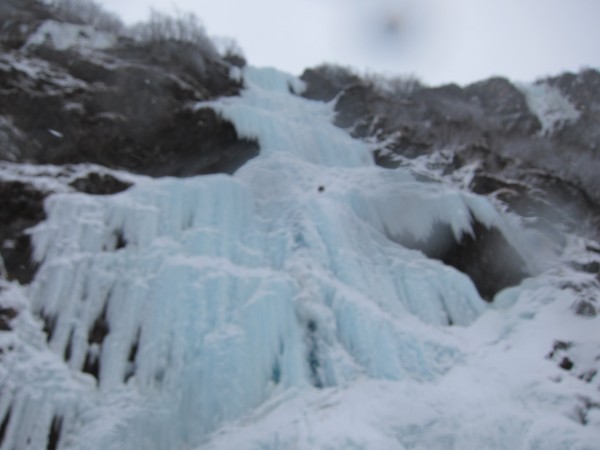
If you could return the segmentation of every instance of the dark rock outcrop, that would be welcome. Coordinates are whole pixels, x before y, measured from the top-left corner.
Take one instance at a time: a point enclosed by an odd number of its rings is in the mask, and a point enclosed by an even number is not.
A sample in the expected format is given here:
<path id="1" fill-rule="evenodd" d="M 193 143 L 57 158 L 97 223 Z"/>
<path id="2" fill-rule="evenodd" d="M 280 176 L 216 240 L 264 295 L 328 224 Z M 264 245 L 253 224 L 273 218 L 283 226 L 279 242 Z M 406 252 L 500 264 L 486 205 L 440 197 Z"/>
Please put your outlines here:
<path id="1" fill-rule="evenodd" d="M 209 109 L 198 109 L 193 106 L 198 102 L 240 93 L 241 84 L 229 76 L 232 64 L 217 54 L 190 43 L 165 40 L 141 43 L 121 36 L 112 47 L 103 49 L 71 47 L 67 49 L 55 48 L 51 42 L 38 45 L 23 45 L 43 20 L 54 18 L 52 11 L 39 2 L 31 2 L 35 7 L 29 12 L 25 1 L 12 0 L 4 9 L 10 10 L 11 24 L 24 25 L 19 27 L 26 34 L 4 45 L 5 52 L 0 57 L 0 160 L 48 164 L 92 163 L 152 176 L 186 176 L 220 172 L 231 173 L 259 152 L 257 142 L 238 138 L 234 127 Z M 8 31 L 4 34 L 14 37 L 16 32 Z"/>
<path id="2" fill-rule="evenodd" d="M 22 283 L 29 283 L 36 272 L 37 266 L 32 259 L 32 250 L 30 236 L 26 233 L 27 229 L 45 219 L 45 214 L 43 203 L 47 194 L 28 184 L 16 181 L 0 181 L 0 239 L 0 255 L 4 261 L 5 269 L 9 280 L 16 280 Z"/>
<path id="3" fill-rule="evenodd" d="M 31 32 L 44 20 L 53 19 L 54 16 L 47 6 L 36 0 L 3 0 L 0 4 L 0 49 L 4 50 L 17 49 L 23 46 Z"/>
<path id="4" fill-rule="evenodd" d="M 72 181 L 69 185 L 78 191 L 94 195 L 108 195 L 121 192 L 129 188 L 131 184 L 123 181 L 109 174 L 99 174 L 95 172 L 91 172 L 85 176 L 79 177 Z"/>

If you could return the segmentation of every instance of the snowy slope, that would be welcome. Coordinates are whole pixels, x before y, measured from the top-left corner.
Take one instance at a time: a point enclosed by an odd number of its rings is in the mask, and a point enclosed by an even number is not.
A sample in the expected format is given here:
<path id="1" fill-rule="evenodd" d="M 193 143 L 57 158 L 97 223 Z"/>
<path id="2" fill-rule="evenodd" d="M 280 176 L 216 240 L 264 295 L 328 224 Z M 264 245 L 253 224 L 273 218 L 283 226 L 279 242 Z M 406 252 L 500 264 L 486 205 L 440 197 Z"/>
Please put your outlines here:
<path id="1" fill-rule="evenodd" d="M 11 331 L 0 336 L 13 349 L 2 356 L 0 411 L 3 449 L 347 449 L 594 449 L 600 441 L 600 398 L 597 379 L 583 376 L 599 368 L 599 318 L 571 313 L 583 295 L 598 296 L 598 283 L 592 275 L 567 270 L 556 261 L 547 272 L 497 295 L 493 308 L 484 303 L 468 276 L 393 242 L 389 237 L 404 233 L 426 240 L 435 222 L 447 223 L 456 237 L 472 232 L 471 218 L 500 230 L 534 268 L 535 256 L 515 218 L 497 211 L 488 199 L 414 177 L 407 169 L 387 170 L 374 166 L 369 147 L 333 125 L 333 105 L 306 100 L 291 94 L 302 90 L 300 81 L 274 70 L 249 68 L 240 74 L 246 87 L 242 95 L 199 104 L 198 108 L 211 107 L 233 123 L 241 136 L 258 139 L 262 153 L 231 176 L 213 175 L 182 179 L 127 176 L 133 188 L 107 197 L 60 191 L 46 199 L 47 219 L 31 230 L 39 272 L 30 287 L 2 281 L 1 302 L 19 311 Z M 563 352 L 575 365 L 570 373 L 558 367 Z M 576 257 L 585 244 L 574 238 L 570 246 Z"/>

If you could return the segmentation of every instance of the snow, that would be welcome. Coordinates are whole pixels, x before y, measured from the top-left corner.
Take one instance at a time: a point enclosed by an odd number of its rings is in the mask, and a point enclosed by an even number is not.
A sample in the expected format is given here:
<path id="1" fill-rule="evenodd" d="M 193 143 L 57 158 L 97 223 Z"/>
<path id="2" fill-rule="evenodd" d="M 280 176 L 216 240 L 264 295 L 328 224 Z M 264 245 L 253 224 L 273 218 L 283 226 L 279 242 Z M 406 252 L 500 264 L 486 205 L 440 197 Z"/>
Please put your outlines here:
<path id="1" fill-rule="evenodd" d="M 36 85 L 43 84 L 46 93 L 51 94 L 55 91 L 66 93 L 78 90 L 86 89 L 86 85 L 83 81 L 73 77 L 67 73 L 56 68 L 44 60 L 16 53 L 7 53 L 5 54 L 0 54 L 0 71 L 8 72 L 12 72 L 11 77 L 15 73 L 19 74 L 25 88 L 31 85 Z"/>
<path id="2" fill-rule="evenodd" d="M 63 133 L 60 132 L 56 130 L 52 129 L 48 129 L 48 132 L 53 136 L 59 139 L 61 139 L 64 137 Z"/>
<path id="3" fill-rule="evenodd" d="M 55 21 L 51 20 L 47 20 L 41 24 L 33 34 L 28 39 L 24 46 L 25 48 L 44 45 L 50 45 L 57 50 L 65 50 L 75 48 L 82 50 L 106 49 L 115 45 L 117 40 L 117 36 L 111 33 L 100 31 L 89 25 L 79 25 Z"/>
<path id="4" fill-rule="evenodd" d="M 453 329 L 446 337 L 449 345 L 461 348 L 462 357 L 453 364 L 453 369 L 434 383 L 422 383 L 405 379 L 401 383 L 362 377 L 351 384 L 318 391 L 295 390 L 276 396 L 252 413 L 212 434 L 202 449 L 219 450 L 233 448 L 274 450 L 291 448 L 338 449 L 419 449 L 437 450 L 457 448 L 515 449 L 597 449 L 599 431 L 595 425 L 584 427 L 577 423 L 576 413 L 582 398 L 598 398 L 597 387 L 583 383 L 543 357 L 534 358 L 530 355 L 544 355 L 557 337 L 570 341 L 595 341 L 594 350 L 582 351 L 588 356 L 598 354 L 598 321 L 583 319 L 565 314 L 573 296 L 548 288 L 560 278 L 548 275 L 542 280 L 532 281 L 514 289 L 519 297 L 519 303 L 512 308 L 490 311 L 471 327 Z M 595 420 L 597 409 L 592 409 L 587 420 Z"/>
<path id="5" fill-rule="evenodd" d="M 575 360 L 585 371 L 597 366 L 598 319 L 566 314 L 579 293 L 559 288 L 565 276 L 551 272 L 500 293 L 495 308 L 487 307 L 466 275 L 392 241 L 390 235 L 407 233 L 424 240 L 435 222 L 448 223 L 457 237 L 471 232 L 471 217 L 497 228 L 529 258 L 524 233 L 512 219 L 497 211 L 487 199 L 441 185 L 419 181 L 406 169 L 387 170 L 374 166 L 368 144 L 351 138 L 332 124 L 333 106 L 293 96 L 303 88 L 300 81 L 271 69 L 248 68 L 241 73 L 246 88 L 241 95 L 198 105 L 213 108 L 234 123 L 239 135 L 258 139 L 262 153 L 231 176 L 221 175 L 154 179 L 118 174 L 136 185 L 110 197 L 74 193 L 63 184 L 91 166 L 74 167 L 69 174 L 50 166 L 0 165 L 1 174 L 33 182 L 56 193 L 46 199 L 47 220 L 30 230 L 39 271 L 30 288 L 3 281 L 0 302 L 20 310 L 12 331 L 2 334 L 2 348 L 15 347 L 3 357 L 0 420 L 10 408 L 10 418 L 2 448 L 44 448 L 53 418 L 63 418 L 59 449 L 304 449 L 438 449 L 469 448 L 592 449 L 600 437 L 598 429 L 577 422 L 583 398 L 600 401 L 596 385 L 566 374 L 547 355 L 556 339 L 574 342 Z M 593 407 L 587 414 L 592 425 L 598 419 Z M 99 362 L 97 375 L 90 367 Z"/>
<path id="6" fill-rule="evenodd" d="M 546 82 L 527 83 L 522 83 L 516 85 L 524 95 L 529 108 L 538 118 L 542 126 L 541 134 L 543 135 L 551 133 L 555 131 L 561 126 L 568 123 L 575 122 L 579 117 L 580 113 L 572 103 L 561 92 L 558 87 L 550 85 Z"/>

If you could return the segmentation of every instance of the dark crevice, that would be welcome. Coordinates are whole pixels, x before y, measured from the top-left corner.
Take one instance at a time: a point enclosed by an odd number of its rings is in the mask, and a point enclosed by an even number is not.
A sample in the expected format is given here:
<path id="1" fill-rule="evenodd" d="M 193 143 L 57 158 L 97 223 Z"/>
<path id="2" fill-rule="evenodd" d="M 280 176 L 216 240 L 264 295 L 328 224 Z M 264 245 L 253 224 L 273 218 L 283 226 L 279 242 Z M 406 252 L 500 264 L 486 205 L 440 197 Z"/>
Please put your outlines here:
<path id="1" fill-rule="evenodd" d="M 124 382 L 126 382 L 135 374 L 136 368 L 136 361 L 140 338 L 141 330 L 138 329 L 135 340 L 131 346 L 129 352 L 127 361 L 127 365 L 124 377 Z"/>
<path id="2" fill-rule="evenodd" d="M 10 421 L 12 408 L 10 406 L 0 425 L 0 445 L 1 447 L 3 443 L 5 438 L 7 428 Z"/>
<path id="3" fill-rule="evenodd" d="M 63 355 L 64 361 L 68 362 L 71 358 L 72 352 L 72 343 L 74 335 L 74 330 L 72 329 L 69 334 L 69 335 L 66 347 Z"/>
<path id="4" fill-rule="evenodd" d="M 88 334 L 88 343 L 90 347 L 86 356 L 83 368 L 83 372 L 88 373 L 95 377 L 98 382 L 99 380 L 100 366 L 100 354 L 103 342 L 110 331 L 109 325 L 107 321 L 107 316 L 108 298 L 101 313 L 99 316 L 98 316 Z"/>
<path id="5" fill-rule="evenodd" d="M 82 371 L 91 375 L 99 381 L 100 366 L 99 355 L 89 351 L 86 356 L 84 364 Z"/>
<path id="6" fill-rule="evenodd" d="M 126 247 L 128 243 L 124 236 L 124 234 L 122 230 L 117 230 L 114 232 L 115 242 L 115 250 L 118 250 Z"/>
<path id="7" fill-rule="evenodd" d="M 27 284 L 31 282 L 38 268 L 38 264 L 32 258 L 32 245 L 30 236 L 26 233 L 27 229 L 46 219 L 44 207 L 44 200 L 47 194 L 30 184 L 17 181 L 0 181 L 0 251 L 6 270 L 8 279 L 17 281 L 22 284 Z"/>
<path id="8" fill-rule="evenodd" d="M 43 329 L 43 330 L 46 335 L 46 339 L 48 343 L 52 338 L 55 328 L 57 320 L 57 316 L 48 316 L 43 313 L 41 315 L 44 324 Z"/>
<path id="9" fill-rule="evenodd" d="M 13 308 L 7 307 L 0 307 L 0 331 L 8 331 L 12 330 L 11 322 L 19 313 Z"/>
<path id="10" fill-rule="evenodd" d="M 138 330 L 135 340 L 130 349 L 130 351 L 128 357 L 128 362 L 132 363 L 136 363 L 135 362 L 137 355 L 139 344 L 141 332 L 141 330 Z"/>
<path id="11" fill-rule="evenodd" d="M 589 244 L 586 245 L 586 250 L 592 252 L 599 254 L 600 254 L 600 247 L 597 247 L 593 245 Z"/>
<path id="12" fill-rule="evenodd" d="M 313 320 L 309 320 L 307 324 L 307 332 L 308 354 L 307 356 L 311 382 L 313 386 L 320 389 L 324 387 L 320 372 L 321 366 L 318 355 L 318 345 L 316 333 L 317 333 L 317 323 Z"/>
<path id="13" fill-rule="evenodd" d="M 94 195 L 110 195 L 124 191 L 129 188 L 132 184 L 118 179 L 110 174 L 100 174 L 92 172 L 83 177 L 78 178 L 69 184 L 71 186 L 81 192 Z"/>
<path id="14" fill-rule="evenodd" d="M 107 321 L 107 317 L 108 299 L 101 313 L 97 318 L 94 323 L 88 334 L 88 344 L 97 344 L 101 346 L 106 336 L 110 330 L 109 325 Z"/>
<path id="15" fill-rule="evenodd" d="M 48 441 L 47 446 L 47 450 L 57 450 L 60 437 L 62 429 L 63 418 L 59 416 L 55 416 L 52 421 L 50 427 Z"/>

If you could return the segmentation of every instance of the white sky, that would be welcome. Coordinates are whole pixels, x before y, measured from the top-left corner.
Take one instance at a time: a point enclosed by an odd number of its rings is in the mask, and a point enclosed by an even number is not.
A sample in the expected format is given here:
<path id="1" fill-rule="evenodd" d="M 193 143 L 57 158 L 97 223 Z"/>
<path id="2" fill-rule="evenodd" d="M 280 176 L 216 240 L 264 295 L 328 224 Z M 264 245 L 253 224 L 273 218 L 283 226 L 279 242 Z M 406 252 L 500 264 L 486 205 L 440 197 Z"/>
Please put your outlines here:
<path id="1" fill-rule="evenodd" d="M 150 7 L 170 13 L 176 9 L 195 12 L 202 20 L 209 35 L 235 38 L 251 65 L 273 66 L 297 75 L 305 68 L 328 62 L 351 66 L 359 70 L 387 74 L 413 74 L 429 84 L 452 82 L 463 84 L 500 74 L 516 80 L 529 81 L 566 70 L 576 71 L 583 67 L 600 67 L 600 0 L 101 0 L 106 9 L 118 13 L 127 23 L 145 19 Z"/>

